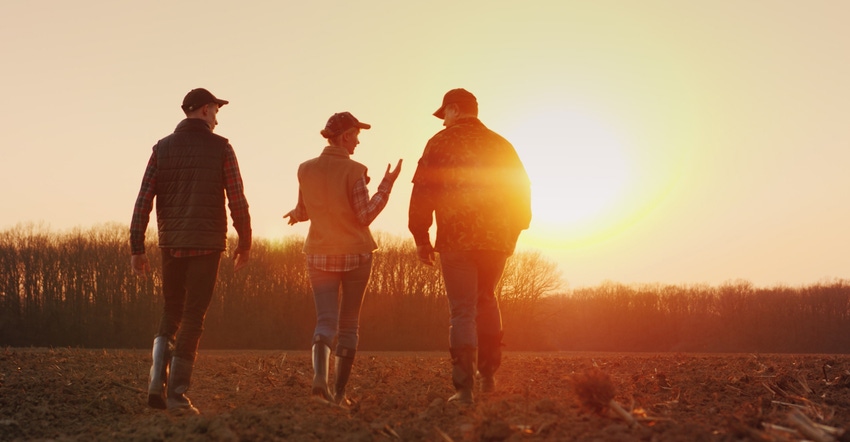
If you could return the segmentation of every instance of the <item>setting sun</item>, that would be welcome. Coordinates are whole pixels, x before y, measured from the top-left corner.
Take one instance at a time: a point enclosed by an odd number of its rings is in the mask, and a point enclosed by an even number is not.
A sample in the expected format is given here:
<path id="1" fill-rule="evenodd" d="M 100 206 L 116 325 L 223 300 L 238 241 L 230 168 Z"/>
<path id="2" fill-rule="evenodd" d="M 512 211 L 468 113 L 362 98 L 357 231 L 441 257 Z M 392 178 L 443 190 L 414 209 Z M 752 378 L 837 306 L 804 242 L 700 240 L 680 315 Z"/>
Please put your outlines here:
<path id="1" fill-rule="evenodd" d="M 307 235 L 309 224 L 290 226 L 281 218 L 298 200 L 297 166 L 325 147 L 319 132 L 331 114 L 347 110 L 373 126 L 362 134 L 354 159 L 368 167 L 374 193 L 388 164 L 405 161 L 386 207 L 369 228 L 410 241 L 408 210 L 413 172 L 428 140 L 444 126 L 433 114 L 447 90 L 463 87 L 477 97 L 481 122 L 513 143 L 532 182 L 532 222 L 519 236 L 519 248 L 535 249 L 555 261 L 572 287 L 617 282 L 719 283 L 740 277 L 758 284 L 802 284 L 850 275 L 843 251 L 850 247 L 850 212 L 841 202 L 850 200 L 850 175 L 844 170 L 850 158 L 847 103 L 850 92 L 847 31 L 850 2 L 685 2 L 669 0 L 646 2 L 334 2 L 333 6 L 303 2 L 205 2 L 202 9 L 193 2 L 134 5 L 84 0 L 57 3 L 46 11 L 35 2 L 5 2 L 0 33 L 8 45 L 4 49 L 4 182 L 6 189 L 0 227 L 8 229 L 22 223 L 43 223 L 61 231 L 112 222 L 128 225 L 151 146 L 183 118 L 179 100 L 192 88 L 205 87 L 231 102 L 219 113 L 215 133 L 227 138 L 238 155 L 255 238 L 279 240 Z M 73 103 L 73 108 L 44 127 L 44 103 Z M 184 23 L 226 23 L 226 32 L 204 33 Z M 176 42 L 194 41 L 201 34 L 205 42 L 189 51 L 173 51 Z"/>
<path id="2" fill-rule="evenodd" d="M 624 216 L 622 207 L 633 176 L 632 166 L 625 147 L 627 142 L 619 130 L 596 116 L 576 109 L 562 108 L 549 108 L 518 122 L 517 126 L 506 134 L 519 150 L 532 182 L 532 199 L 533 215 L 532 228 L 525 239 L 533 245 L 559 246 L 578 245 L 599 241 L 612 233 Z"/>

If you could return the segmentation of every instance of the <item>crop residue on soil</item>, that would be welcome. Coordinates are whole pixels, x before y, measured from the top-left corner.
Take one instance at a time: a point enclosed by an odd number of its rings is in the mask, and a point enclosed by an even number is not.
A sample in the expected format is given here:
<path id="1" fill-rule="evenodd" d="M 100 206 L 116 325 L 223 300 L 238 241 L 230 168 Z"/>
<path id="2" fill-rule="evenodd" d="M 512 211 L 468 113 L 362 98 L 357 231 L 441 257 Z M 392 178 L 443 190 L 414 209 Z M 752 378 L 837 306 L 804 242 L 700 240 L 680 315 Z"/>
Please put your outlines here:
<path id="1" fill-rule="evenodd" d="M 8 348 L 0 350 L 0 440 L 58 439 L 63 440 L 246 440 L 361 441 L 378 440 L 431 441 L 570 440 L 583 441 L 766 440 L 770 441 L 825 440 L 850 440 L 843 432 L 850 421 L 850 355 L 536 353 L 506 352 L 501 370 L 497 373 L 497 392 L 477 396 L 473 407 L 444 402 L 452 393 L 448 353 L 359 352 L 347 391 L 355 404 L 347 410 L 309 398 L 312 375 L 309 351 L 201 351 L 188 395 L 201 411 L 201 416 L 176 417 L 147 407 L 145 390 L 150 359 L 149 350 L 30 349 Z M 620 406 L 634 421 L 632 425 L 612 408 L 612 402 Z"/>

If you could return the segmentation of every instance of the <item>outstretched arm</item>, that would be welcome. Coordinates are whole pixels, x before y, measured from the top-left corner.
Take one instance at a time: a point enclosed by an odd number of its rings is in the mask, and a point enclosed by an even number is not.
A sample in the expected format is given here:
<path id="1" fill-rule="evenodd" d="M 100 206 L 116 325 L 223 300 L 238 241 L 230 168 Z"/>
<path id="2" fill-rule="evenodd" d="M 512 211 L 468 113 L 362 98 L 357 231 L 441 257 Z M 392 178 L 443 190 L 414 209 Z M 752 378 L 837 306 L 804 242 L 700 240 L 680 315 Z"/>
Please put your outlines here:
<path id="1" fill-rule="evenodd" d="M 289 218 L 287 222 L 289 225 L 293 225 L 297 223 L 309 220 L 309 216 L 307 212 L 306 207 L 304 203 L 302 194 L 299 189 L 298 200 L 295 209 L 291 210 L 282 217 L 285 219 Z"/>

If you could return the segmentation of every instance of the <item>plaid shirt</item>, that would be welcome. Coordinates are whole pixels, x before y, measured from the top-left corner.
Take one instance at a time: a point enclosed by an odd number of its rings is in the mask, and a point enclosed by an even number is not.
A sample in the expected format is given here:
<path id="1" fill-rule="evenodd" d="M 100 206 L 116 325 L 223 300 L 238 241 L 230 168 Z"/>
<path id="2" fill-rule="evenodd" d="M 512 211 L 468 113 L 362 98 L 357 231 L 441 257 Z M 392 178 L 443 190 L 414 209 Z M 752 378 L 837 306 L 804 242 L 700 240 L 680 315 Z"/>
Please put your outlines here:
<path id="1" fill-rule="evenodd" d="M 353 208 L 358 221 L 363 225 L 370 225 L 387 204 L 390 192 L 392 188 L 392 183 L 384 179 L 380 184 L 376 193 L 370 199 L 367 184 L 368 177 L 364 176 L 356 182 L 352 190 L 351 199 Z M 328 255 L 307 254 L 306 258 L 308 267 L 330 272 L 343 272 L 353 270 L 368 261 L 371 257 L 371 253 L 364 254 Z M 299 193 L 299 199 L 293 214 L 294 219 L 298 221 L 308 221 L 309 216 Z"/>
<path id="2" fill-rule="evenodd" d="M 250 249 L 252 238 L 247 200 L 244 195 L 243 183 L 235 153 L 231 145 L 227 145 L 224 156 L 224 184 L 233 223 L 239 237 L 239 243 L 237 249 L 245 250 Z M 135 205 L 130 228 L 130 236 L 131 254 L 145 254 L 144 240 L 156 191 L 157 163 L 156 152 L 153 152 L 149 160 Z M 218 252 L 218 250 L 204 249 L 170 249 L 171 256 L 180 257 L 198 256 Z"/>
<path id="3" fill-rule="evenodd" d="M 371 252 L 364 254 L 334 255 L 320 255 L 310 254 L 306 255 L 307 267 L 328 272 L 346 272 L 357 268 L 371 259 Z"/>

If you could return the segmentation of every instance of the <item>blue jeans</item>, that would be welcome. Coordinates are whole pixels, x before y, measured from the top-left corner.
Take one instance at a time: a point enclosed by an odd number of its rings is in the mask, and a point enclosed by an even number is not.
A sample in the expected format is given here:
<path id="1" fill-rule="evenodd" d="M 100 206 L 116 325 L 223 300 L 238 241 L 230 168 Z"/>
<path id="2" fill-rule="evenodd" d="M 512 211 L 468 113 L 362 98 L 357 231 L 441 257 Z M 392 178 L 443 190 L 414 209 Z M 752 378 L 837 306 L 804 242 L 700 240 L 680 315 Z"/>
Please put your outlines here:
<path id="1" fill-rule="evenodd" d="M 495 289 L 502 276 L 508 254 L 503 252 L 485 251 L 440 252 L 440 260 L 450 311 L 450 348 L 478 347 L 478 336 L 499 336 L 503 330 L 498 300 L 495 296 Z"/>
<path id="2" fill-rule="evenodd" d="M 371 258 L 357 268 L 344 272 L 330 272 L 308 267 L 315 302 L 317 317 L 317 323 L 314 331 L 313 342 L 320 341 L 331 347 L 334 338 L 338 336 L 337 354 L 346 353 L 340 349 L 356 350 L 358 345 L 360 312 L 366 287 L 369 281 L 372 267 Z"/>
<path id="3" fill-rule="evenodd" d="M 170 340 L 175 339 L 175 347 L 173 355 L 194 362 L 203 329 L 204 320 L 215 288 L 221 252 L 192 257 L 173 257 L 168 249 L 162 249 L 162 289 L 165 301 L 159 329 L 158 336 L 165 336 Z"/>

